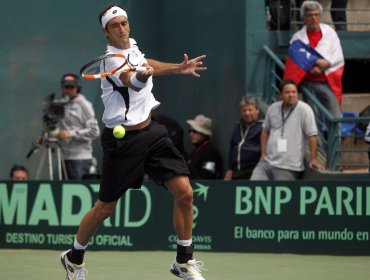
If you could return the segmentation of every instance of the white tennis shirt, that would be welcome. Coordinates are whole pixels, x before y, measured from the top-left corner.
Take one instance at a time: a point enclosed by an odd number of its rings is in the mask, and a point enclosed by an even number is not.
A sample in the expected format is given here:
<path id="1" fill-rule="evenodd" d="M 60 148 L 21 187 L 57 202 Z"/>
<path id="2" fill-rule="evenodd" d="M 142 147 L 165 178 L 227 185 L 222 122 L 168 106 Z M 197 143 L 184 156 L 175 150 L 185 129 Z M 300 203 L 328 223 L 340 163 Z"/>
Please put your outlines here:
<path id="1" fill-rule="evenodd" d="M 126 87 L 119 78 L 121 73 L 116 73 L 108 77 L 119 87 L 123 87 L 128 89 L 129 103 L 128 110 L 127 110 L 124 98 L 119 92 L 114 90 L 112 84 L 105 78 L 101 78 L 101 85 L 102 93 L 101 97 L 105 107 L 102 120 L 106 127 L 113 128 L 118 125 L 122 124 L 126 126 L 130 126 L 138 124 L 146 120 L 152 110 L 161 104 L 154 97 L 152 93 L 153 84 L 151 76 L 148 80 L 145 87 L 138 92 Z M 148 61 L 144 57 L 144 56 L 139 49 L 135 40 L 130 37 L 130 48 L 122 50 L 109 45 L 108 44 L 106 53 L 122 54 L 129 58 L 129 61 L 132 65 L 141 66 Z M 122 64 L 122 60 L 115 58 L 111 58 L 106 61 L 104 66 L 107 69 L 114 69 L 118 67 Z"/>

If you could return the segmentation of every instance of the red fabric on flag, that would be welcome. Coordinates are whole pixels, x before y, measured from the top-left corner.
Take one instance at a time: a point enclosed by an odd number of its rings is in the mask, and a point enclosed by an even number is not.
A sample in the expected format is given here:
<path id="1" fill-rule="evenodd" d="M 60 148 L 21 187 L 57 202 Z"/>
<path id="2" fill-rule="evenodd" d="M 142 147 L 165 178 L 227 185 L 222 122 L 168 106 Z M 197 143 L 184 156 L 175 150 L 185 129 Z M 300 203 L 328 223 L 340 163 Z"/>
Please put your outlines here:
<path id="1" fill-rule="evenodd" d="M 331 88 L 338 100 L 340 107 L 342 104 L 342 78 L 344 70 L 344 66 L 341 67 L 336 70 L 337 71 L 332 72 L 326 76 L 328 82 Z"/>
<path id="2" fill-rule="evenodd" d="M 288 80 L 288 79 L 292 80 L 298 85 L 306 74 L 306 71 L 299 66 L 289 57 L 286 58 L 284 74 L 283 78 L 284 80 Z"/>

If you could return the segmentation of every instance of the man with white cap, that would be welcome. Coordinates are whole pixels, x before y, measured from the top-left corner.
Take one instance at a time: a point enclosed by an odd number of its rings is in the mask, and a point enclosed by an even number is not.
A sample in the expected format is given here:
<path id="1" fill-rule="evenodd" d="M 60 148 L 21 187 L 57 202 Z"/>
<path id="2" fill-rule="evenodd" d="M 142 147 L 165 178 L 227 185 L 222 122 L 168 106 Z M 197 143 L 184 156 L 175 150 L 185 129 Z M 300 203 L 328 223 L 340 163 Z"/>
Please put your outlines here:
<path id="1" fill-rule="evenodd" d="M 195 148 L 189 155 L 187 161 L 191 179 L 220 179 L 222 174 L 222 164 L 223 166 L 222 158 L 219 152 L 212 143 L 210 139 L 212 135 L 212 120 L 204 115 L 197 115 L 194 120 L 188 120 L 187 122 L 189 125 L 189 136 L 191 141 Z"/>
<path id="2" fill-rule="evenodd" d="M 171 265 L 170 270 L 173 274 L 186 280 L 205 280 L 201 275 L 203 263 L 193 259 L 192 231 L 193 223 L 193 192 L 189 179 L 189 173 L 186 162 L 169 137 L 165 126 L 159 124 L 152 120 L 150 111 L 161 104 L 154 98 L 152 92 L 153 84 L 152 75 L 162 75 L 185 74 L 199 77 L 198 71 L 207 70 L 202 66 L 205 55 L 189 60 L 185 53 L 183 63 L 167 63 L 145 58 L 138 47 L 136 41 L 130 37 L 130 27 L 127 14 L 120 6 L 110 5 L 100 13 L 99 18 L 104 34 L 108 40 L 107 53 L 124 54 L 132 65 L 147 67 L 146 71 L 119 73 L 114 74 L 101 80 L 102 98 L 105 108 L 103 116 L 104 129 L 101 138 L 103 150 L 102 175 L 98 199 L 93 208 L 85 215 L 80 224 L 72 249 L 63 252 L 60 257 L 63 266 L 67 273 L 67 280 L 84 280 L 86 272 L 83 261 L 83 256 L 89 241 L 105 219 L 112 215 L 118 201 L 129 188 L 140 188 L 144 177 L 144 171 L 158 184 L 167 188 L 174 198 L 174 225 L 178 239 L 177 244 L 177 255 Z M 114 138 L 112 131 L 117 124 L 125 127 L 126 133 L 124 137 L 120 139 Z M 113 59 L 110 66 L 118 66 Z"/>

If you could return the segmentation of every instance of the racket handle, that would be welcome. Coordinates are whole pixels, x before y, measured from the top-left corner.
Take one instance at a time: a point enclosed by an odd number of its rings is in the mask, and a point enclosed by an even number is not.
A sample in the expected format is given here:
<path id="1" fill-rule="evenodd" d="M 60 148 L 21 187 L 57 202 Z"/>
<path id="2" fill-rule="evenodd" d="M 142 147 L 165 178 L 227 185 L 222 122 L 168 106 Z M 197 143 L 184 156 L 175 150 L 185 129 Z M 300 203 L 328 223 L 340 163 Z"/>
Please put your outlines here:
<path id="1" fill-rule="evenodd" d="M 139 66 L 138 67 L 134 67 L 134 70 L 132 71 L 138 72 L 142 72 L 147 70 L 147 67 Z"/>

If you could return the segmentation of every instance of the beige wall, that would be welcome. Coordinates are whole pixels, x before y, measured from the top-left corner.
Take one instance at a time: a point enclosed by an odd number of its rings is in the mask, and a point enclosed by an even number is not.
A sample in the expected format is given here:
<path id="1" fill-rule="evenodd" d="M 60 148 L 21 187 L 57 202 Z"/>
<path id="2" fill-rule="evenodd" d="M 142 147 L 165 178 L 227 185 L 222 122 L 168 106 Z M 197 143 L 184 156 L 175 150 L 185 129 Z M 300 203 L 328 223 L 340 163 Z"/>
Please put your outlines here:
<path id="1" fill-rule="evenodd" d="M 366 93 L 360 94 L 356 93 L 356 94 L 347 93 L 343 95 L 343 98 L 342 111 L 349 111 L 360 112 L 364 109 L 369 105 L 370 105 L 370 93 Z"/>
<path id="2" fill-rule="evenodd" d="M 347 28 L 350 31 L 370 31 L 370 10 L 363 10 L 366 9 L 370 9 L 370 0 L 349 0 L 347 6 L 347 23 L 356 23 L 365 22 L 365 25 L 360 25 L 348 24 Z M 330 23 L 332 20 L 330 14 L 330 10 L 324 12 L 323 21 Z M 322 0 L 320 1 L 323 6 L 324 10 L 330 9 L 331 0 Z M 350 11 L 353 9 L 360 9 L 363 11 Z"/>

